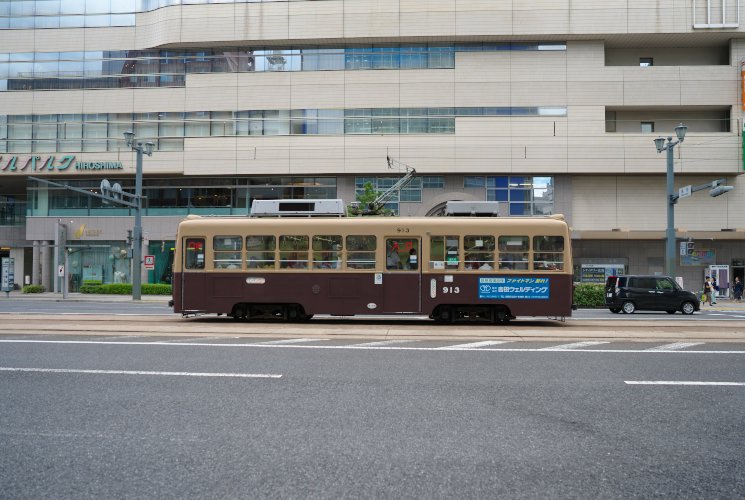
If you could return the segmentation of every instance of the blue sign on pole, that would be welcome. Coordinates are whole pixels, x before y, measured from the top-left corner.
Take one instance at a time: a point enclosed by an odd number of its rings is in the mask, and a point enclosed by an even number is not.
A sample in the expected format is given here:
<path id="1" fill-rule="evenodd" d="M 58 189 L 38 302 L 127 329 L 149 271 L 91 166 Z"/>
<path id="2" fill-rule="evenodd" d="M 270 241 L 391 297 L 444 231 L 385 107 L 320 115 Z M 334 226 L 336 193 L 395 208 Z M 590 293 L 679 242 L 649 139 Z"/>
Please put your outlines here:
<path id="1" fill-rule="evenodd" d="M 484 277 L 479 279 L 479 299 L 518 299 L 545 300 L 549 299 L 550 285 L 549 278 L 511 277 Z"/>

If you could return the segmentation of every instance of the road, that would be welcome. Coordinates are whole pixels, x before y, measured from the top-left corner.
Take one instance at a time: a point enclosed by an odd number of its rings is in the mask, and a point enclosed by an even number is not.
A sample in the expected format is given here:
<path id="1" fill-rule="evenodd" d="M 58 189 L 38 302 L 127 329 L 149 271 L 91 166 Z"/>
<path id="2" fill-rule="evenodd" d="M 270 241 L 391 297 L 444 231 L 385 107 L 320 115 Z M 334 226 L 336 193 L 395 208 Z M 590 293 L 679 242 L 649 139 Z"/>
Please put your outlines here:
<path id="1" fill-rule="evenodd" d="M 123 297 L 118 301 L 92 300 L 44 300 L 32 298 L 21 298 L 5 299 L 0 296 L 0 313 L 31 314 L 59 314 L 63 315 L 76 314 L 127 315 L 169 316 L 178 317 L 167 304 L 167 300 L 134 302 Z M 693 319 L 700 320 L 724 320 L 745 323 L 745 306 L 741 304 L 721 303 L 715 309 L 702 305 L 702 310 L 691 317 L 678 313 L 671 315 L 664 312 L 648 311 L 638 311 L 632 315 L 614 314 L 607 309 L 578 309 L 569 320 L 648 321 L 674 321 L 689 322 Z M 314 319 L 328 320 L 333 318 L 326 316 L 320 316 Z M 424 316 L 407 319 L 426 320 Z M 521 322 L 531 318 L 520 318 Z M 360 319 L 370 319 L 370 317 Z"/>
<path id="2" fill-rule="evenodd" d="M 627 342 L 487 341 L 460 343 L 456 340 L 425 339 L 382 341 L 349 338 L 201 337 L 177 336 L 117 337 L 88 335 L 0 335 L 0 499 L 175 498 L 428 498 L 745 498 L 744 418 L 745 396 L 745 345 L 738 343 Z"/>

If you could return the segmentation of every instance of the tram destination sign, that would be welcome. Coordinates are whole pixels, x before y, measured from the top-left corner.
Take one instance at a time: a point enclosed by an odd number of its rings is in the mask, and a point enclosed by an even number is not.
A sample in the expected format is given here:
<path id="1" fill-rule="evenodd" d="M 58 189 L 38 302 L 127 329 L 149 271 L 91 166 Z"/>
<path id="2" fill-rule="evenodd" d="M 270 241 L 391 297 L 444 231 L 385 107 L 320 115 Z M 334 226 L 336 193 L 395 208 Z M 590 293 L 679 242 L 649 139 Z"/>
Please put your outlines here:
<path id="1" fill-rule="evenodd" d="M 87 172 L 121 170 L 125 169 L 121 161 L 76 161 L 76 155 L 62 155 L 64 156 L 50 155 L 45 157 L 37 156 L 0 155 L 0 174 L 9 173 L 24 173 L 33 174 L 59 172 L 68 172 L 72 171 Z"/>

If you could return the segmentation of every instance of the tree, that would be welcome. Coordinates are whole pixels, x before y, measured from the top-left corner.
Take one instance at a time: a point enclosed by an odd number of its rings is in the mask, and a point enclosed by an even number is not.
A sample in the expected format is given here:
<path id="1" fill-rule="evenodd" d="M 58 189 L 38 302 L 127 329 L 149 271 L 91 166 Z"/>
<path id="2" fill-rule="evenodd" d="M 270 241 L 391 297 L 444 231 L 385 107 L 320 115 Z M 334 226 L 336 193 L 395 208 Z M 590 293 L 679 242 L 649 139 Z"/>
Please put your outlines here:
<path id="1" fill-rule="evenodd" d="M 372 204 L 382 193 L 374 188 L 371 182 L 364 183 L 363 191 L 356 196 L 357 203 L 350 204 L 347 208 L 347 212 L 349 216 L 374 215 L 391 215 L 391 211 L 382 207 L 378 208 L 372 207 Z"/>

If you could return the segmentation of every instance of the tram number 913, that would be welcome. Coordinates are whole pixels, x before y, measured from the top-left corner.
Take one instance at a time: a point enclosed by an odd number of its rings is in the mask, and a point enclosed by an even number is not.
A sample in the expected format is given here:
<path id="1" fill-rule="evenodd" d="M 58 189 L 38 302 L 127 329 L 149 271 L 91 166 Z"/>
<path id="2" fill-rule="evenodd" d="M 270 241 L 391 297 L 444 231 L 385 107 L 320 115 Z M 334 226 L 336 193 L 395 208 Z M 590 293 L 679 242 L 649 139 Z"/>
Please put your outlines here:
<path id="1" fill-rule="evenodd" d="M 442 293 L 445 294 L 459 294 L 461 289 L 457 286 L 443 286 L 442 289 Z"/>

